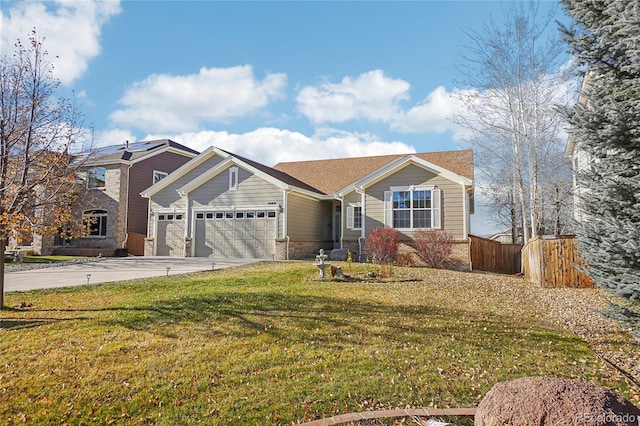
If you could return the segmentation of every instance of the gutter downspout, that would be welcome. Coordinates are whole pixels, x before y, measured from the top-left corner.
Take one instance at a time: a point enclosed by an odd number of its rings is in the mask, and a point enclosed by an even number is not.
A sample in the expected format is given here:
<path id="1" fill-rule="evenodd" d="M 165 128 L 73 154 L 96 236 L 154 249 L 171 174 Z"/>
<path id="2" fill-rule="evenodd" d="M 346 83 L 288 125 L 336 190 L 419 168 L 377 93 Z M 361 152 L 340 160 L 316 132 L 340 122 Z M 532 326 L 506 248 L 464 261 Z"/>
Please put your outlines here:
<path id="1" fill-rule="evenodd" d="M 286 243 L 286 253 L 285 260 L 289 261 L 289 249 L 290 237 L 287 235 L 285 238 L 287 242 Z"/>
<path id="2" fill-rule="evenodd" d="M 359 261 L 361 261 L 362 253 L 362 243 L 365 239 L 366 231 L 366 213 L 365 215 L 366 209 L 366 195 L 364 189 L 360 188 L 355 188 L 356 193 L 361 194 L 361 234 L 358 240 L 359 251 L 358 256 Z"/>
<path id="3" fill-rule="evenodd" d="M 362 240 L 363 242 L 365 238 L 361 236 L 358 239 L 358 244 L 359 248 L 358 259 L 359 262 L 362 262 Z"/>
<path id="4" fill-rule="evenodd" d="M 339 241 L 341 250 L 344 246 L 343 244 L 344 236 L 344 202 L 344 196 L 338 196 L 336 193 L 335 197 L 340 203 L 340 225 L 339 223 L 340 229 L 340 239 Z M 332 216 L 335 217 L 335 209 L 332 209 Z"/>
<path id="5" fill-rule="evenodd" d="M 126 189 L 124 221 L 124 228 L 125 238 L 122 244 L 122 249 L 125 249 L 127 244 L 129 235 L 128 230 L 128 218 L 129 200 L 130 178 L 130 170 L 133 164 L 129 163 L 127 170 Z M 128 148 L 128 141 L 127 143 L 127 150 Z"/>
<path id="6" fill-rule="evenodd" d="M 290 238 L 288 234 L 288 222 L 287 218 L 288 214 L 288 194 L 292 192 L 292 188 L 289 187 L 283 190 L 283 205 L 282 209 L 283 217 L 282 222 L 283 230 L 282 234 L 287 241 L 285 258 L 289 261 L 289 246 Z M 276 233 L 276 239 L 279 234 L 279 229 L 278 229 Z M 279 228 L 279 223 L 277 227 Z"/>

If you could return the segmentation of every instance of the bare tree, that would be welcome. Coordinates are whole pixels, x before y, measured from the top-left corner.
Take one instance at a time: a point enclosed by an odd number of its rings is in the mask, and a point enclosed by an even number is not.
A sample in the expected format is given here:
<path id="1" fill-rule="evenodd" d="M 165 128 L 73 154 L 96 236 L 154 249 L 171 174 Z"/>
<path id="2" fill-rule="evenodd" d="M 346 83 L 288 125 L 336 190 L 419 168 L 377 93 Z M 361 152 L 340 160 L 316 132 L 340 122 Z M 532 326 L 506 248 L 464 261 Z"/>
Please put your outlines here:
<path id="1" fill-rule="evenodd" d="M 549 183 L 544 179 L 563 174 L 549 173 L 550 169 L 568 167 L 561 156 L 565 145 L 562 116 L 557 105 L 567 103 L 568 73 L 562 73 L 563 46 L 558 40 L 559 32 L 550 30 L 553 14 L 539 18 L 539 1 L 511 3 L 505 15 L 504 24 L 499 25 L 492 21 L 484 26 L 483 32 L 468 32 L 468 41 L 461 62 L 461 69 L 465 79 L 462 83 L 471 89 L 458 92 L 464 107 L 455 120 L 469 131 L 467 139 L 476 152 L 480 180 L 488 187 L 503 188 L 496 195 L 498 200 L 508 193 L 509 207 L 517 211 L 512 211 L 509 217 L 522 223 L 511 224 L 515 240 L 517 229 L 521 229 L 525 242 L 538 235 L 545 225 L 547 211 L 543 189 Z"/>
<path id="2" fill-rule="evenodd" d="M 6 245 L 10 238 L 19 239 L 21 234 L 36 232 L 40 234 L 52 234 L 63 224 L 70 221 L 70 207 L 76 196 L 76 172 L 81 163 L 73 161 L 73 153 L 86 138 L 87 130 L 83 125 L 83 116 L 72 101 L 57 96 L 59 81 L 53 77 L 53 66 L 35 30 L 33 30 L 26 45 L 18 40 L 12 55 L 3 55 L 0 60 L 0 247 L 0 308 L 4 307 L 4 254 Z"/>

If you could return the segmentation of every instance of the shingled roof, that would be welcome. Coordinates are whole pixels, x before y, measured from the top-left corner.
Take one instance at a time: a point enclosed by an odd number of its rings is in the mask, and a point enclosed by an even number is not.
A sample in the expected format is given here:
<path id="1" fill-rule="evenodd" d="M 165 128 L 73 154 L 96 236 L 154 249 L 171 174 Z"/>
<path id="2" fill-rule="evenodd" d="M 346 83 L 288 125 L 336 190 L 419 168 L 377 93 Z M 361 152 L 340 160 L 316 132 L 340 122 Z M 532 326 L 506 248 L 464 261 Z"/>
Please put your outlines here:
<path id="1" fill-rule="evenodd" d="M 298 188 L 321 194 L 324 194 L 319 189 L 292 176 L 284 172 L 267 166 L 257 162 L 222 149 L 219 150 L 222 151 L 238 159 L 263 172 L 285 183 Z"/>
<path id="2" fill-rule="evenodd" d="M 284 173 L 326 194 L 331 194 L 379 169 L 392 161 L 412 155 L 467 178 L 473 180 L 473 150 L 452 151 L 375 156 L 292 162 L 285 162 L 276 164 L 273 169 Z"/>

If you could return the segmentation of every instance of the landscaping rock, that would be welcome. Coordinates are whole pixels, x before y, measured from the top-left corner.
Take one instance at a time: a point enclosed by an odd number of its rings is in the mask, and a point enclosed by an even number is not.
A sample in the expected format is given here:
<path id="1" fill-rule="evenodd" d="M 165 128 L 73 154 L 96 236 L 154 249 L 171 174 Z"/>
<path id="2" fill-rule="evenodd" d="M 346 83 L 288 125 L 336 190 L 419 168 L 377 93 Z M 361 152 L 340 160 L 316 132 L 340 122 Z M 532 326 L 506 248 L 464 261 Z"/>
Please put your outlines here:
<path id="1" fill-rule="evenodd" d="M 330 260 L 335 261 L 346 261 L 348 256 L 348 249 L 344 248 L 342 249 L 332 249 L 330 255 Z"/>
<path id="2" fill-rule="evenodd" d="M 637 426 L 640 418 L 640 409 L 620 396 L 605 388 L 595 386 L 580 380 L 551 377 L 526 377 L 510 381 L 496 384 L 487 394 L 477 408 L 474 424 L 478 426 L 510 425 L 514 426 L 525 425 L 587 425 L 591 426 L 618 425 L 630 425 Z"/>

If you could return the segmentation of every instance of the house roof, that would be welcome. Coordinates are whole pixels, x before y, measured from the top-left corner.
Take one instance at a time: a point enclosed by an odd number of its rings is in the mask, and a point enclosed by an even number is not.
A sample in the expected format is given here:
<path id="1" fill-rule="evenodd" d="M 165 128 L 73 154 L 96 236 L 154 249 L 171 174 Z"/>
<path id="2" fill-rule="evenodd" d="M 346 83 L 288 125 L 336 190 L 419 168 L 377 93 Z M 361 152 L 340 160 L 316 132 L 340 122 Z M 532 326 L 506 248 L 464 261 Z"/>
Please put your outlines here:
<path id="1" fill-rule="evenodd" d="M 162 139 L 158 140 L 144 141 L 100 147 L 95 148 L 88 152 L 84 153 L 85 159 L 89 164 L 102 164 L 122 162 L 133 162 L 158 153 L 168 150 L 181 151 L 190 154 L 190 156 L 197 156 L 199 152 L 169 139 Z"/>
<path id="2" fill-rule="evenodd" d="M 410 154 L 403 154 L 335 159 L 308 161 L 290 162 L 276 164 L 273 169 L 286 174 L 326 194 L 334 193 L 387 165 L 392 162 L 411 155 L 448 170 L 473 181 L 473 152 L 469 150 L 454 151 Z"/>
<path id="3" fill-rule="evenodd" d="M 257 162 L 224 150 L 220 150 L 222 151 L 263 172 L 275 178 L 288 185 L 292 186 L 312 192 L 322 194 L 323 192 L 312 185 L 298 179 L 285 172 L 269 167 Z"/>

